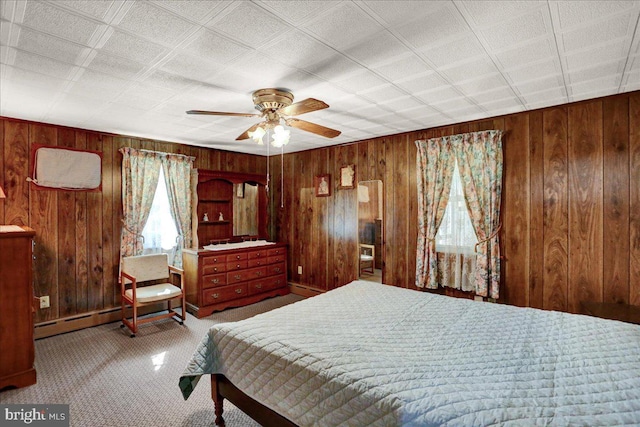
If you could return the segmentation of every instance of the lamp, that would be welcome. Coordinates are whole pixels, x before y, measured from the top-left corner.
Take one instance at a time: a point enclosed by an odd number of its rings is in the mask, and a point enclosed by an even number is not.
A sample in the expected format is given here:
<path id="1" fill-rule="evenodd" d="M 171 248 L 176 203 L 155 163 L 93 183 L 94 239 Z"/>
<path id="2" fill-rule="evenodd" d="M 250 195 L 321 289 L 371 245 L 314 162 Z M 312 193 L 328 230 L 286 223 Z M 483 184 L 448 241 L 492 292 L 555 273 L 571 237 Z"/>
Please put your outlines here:
<path id="1" fill-rule="evenodd" d="M 263 136 L 264 136 L 266 132 L 261 126 L 257 127 L 255 131 L 252 132 L 248 132 L 249 137 L 251 138 L 260 145 L 263 145 Z"/>
<path id="2" fill-rule="evenodd" d="M 267 130 L 273 130 L 271 145 L 277 148 L 280 148 L 288 144 L 290 137 L 290 130 L 286 130 L 282 125 L 280 125 L 278 120 L 270 120 L 266 121 L 256 128 L 256 130 L 252 132 L 248 132 L 249 137 L 251 138 L 260 145 L 264 145 L 263 138 L 266 133 L 267 135 Z"/>

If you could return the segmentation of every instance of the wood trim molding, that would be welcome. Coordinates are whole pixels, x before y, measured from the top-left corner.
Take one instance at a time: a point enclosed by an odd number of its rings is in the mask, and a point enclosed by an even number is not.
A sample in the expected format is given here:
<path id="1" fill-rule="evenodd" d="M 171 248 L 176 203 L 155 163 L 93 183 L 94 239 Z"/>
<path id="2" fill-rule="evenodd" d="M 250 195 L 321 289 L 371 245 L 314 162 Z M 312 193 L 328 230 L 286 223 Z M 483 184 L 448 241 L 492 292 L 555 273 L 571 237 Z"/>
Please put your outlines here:
<path id="1" fill-rule="evenodd" d="M 114 322 L 121 321 L 121 307 L 114 307 L 107 309 L 94 311 L 73 316 L 57 319 L 53 321 L 40 322 L 34 325 L 34 338 L 39 339 L 86 328 Z M 159 311 L 166 310 L 165 304 L 154 304 L 138 308 L 139 316 Z"/>

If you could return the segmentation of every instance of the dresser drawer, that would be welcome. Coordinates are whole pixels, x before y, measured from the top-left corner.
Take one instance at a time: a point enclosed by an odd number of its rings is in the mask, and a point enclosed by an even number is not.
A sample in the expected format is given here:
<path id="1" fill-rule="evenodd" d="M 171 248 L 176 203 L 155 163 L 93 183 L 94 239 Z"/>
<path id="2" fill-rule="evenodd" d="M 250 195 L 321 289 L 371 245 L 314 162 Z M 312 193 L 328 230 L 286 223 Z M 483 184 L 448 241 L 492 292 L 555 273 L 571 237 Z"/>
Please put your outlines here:
<path id="1" fill-rule="evenodd" d="M 203 256 L 201 259 L 201 263 L 203 266 L 219 264 L 223 264 L 227 261 L 225 256 Z"/>
<path id="2" fill-rule="evenodd" d="M 247 260 L 242 260 L 238 261 L 230 262 L 226 263 L 226 271 L 229 272 L 237 270 L 245 269 L 249 266 Z"/>
<path id="3" fill-rule="evenodd" d="M 273 275 L 284 274 L 286 273 L 285 266 L 285 262 L 280 262 L 282 263 L 277 263 L 268 265 L 267 268 L 267 273 L 269 276 Z"/>
<path id="4" fill-rule="evenodd" d="M 262 249 L 260 250 L 256 250 L 249 252 L 248 251 L 248 256 L 249 260 L 253 259 L 262 258 L 266 258 L 268 253 L 268 249 Z"/>
<path id="5" fill-rule="evenodd" d="M 220 274 L 206 275 L 202 277 L 202 285 L 203 289 L 220 286 L 223 286 L 227 284 L 226 276 L 225 272 Z"/>
<path id="6" fill-rule="evenodd" d="M 282 256 L 286 255 L 286 248 L 280 247 L 281 248 L 276 248 L 268 249 L 267 252 L 267 256 L 270 257 L 278 256 Z"/>
<path id="7" fill-rule="evenodd" d="M 279 276 L 275 276 L 262 279 L 253 280 L 248 283 L 248 289 L 249 295 L 252 295 L 270 291 L 276 289 L 286 286 L 286 275 L 281 275 Z"/>
<path id="8" fill-rule="evenodd" d="M 243 297 L 248 295 L 248 291 L 247 284 L 236 284 L 238 285 L 226 286 L 218 288 L 208 289 L 203 291 L 203 299 L 204 305 L 208 305 L 231 300 Z"/>
<path id="9" fill-rule="evenodd" d="M 222 263 L 219 264 L 205 265 L 202 266 L 202 275 L 208 275 L 220 273 L 227 271 L 226 264 Z"/>
<path id="10" fill-rule="evenodd" d="M 227 273 L 227 283 L 231 284 L 233 283 L 237 283 L 259 278 L 266 277 L 267 275 L 266 267 L 257 267 L 244 270 L 236 271 Z"/>
<path id="11" fill-rule="evenodd" d="M 284 262 L 286 258 L 286 255 L 282 254 L 283 255 L 271 256 L 267 258 L 267 262 L 268 264 L 272 264 L 282 262 Z"/>
<path id="12" fill-rule="evenodd" d="M 237 261 L 243 260 L 247 260 L 247 253 L 245 252 L 241 252 L 243 253 L 238 253 L 226 256 L 226 261 L 227 263 L 231 263 Z"/>
<path id="13" fill-rule="evenodd" d="M 265 258 L 259 258 L 249 259 L 248 262 L 248 267 L 257 267 L 262 266 L 268 264 L 268 258 L 264 257 Z"/>

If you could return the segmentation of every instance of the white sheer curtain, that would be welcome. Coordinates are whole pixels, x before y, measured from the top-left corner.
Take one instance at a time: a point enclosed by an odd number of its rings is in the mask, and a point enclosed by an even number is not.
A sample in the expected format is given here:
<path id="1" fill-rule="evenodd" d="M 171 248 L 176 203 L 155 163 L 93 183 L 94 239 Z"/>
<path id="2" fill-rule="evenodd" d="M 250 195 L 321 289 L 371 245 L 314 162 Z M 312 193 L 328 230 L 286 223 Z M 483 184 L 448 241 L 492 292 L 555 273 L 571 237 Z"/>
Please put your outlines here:
<path id="1" fill-rule="evenodd" d="M 178 232 L 171 214 L 166 182 L 164 175 L 163 168 L 160 168 L 158 183 L 149 216 L 142 233 L 144 239 L 143 248 L 143 254 L 156 253 L 167 253 L 169 257 L 169 264 L 173 265 L 176 253 Z"/>
<path id="2" fill-rule="evenodd" d="M 477 238 L 466 205 L 457 160 L 453 174 L 449 198 L 445 213 L 436 236 L 436 249 L 438 264 L 438 281 L 441 285 L 465 291 L 475 291 L 474 278 L 476 266 L 476 257 L 474 251 L 474 247 L 477 242 Z"/>

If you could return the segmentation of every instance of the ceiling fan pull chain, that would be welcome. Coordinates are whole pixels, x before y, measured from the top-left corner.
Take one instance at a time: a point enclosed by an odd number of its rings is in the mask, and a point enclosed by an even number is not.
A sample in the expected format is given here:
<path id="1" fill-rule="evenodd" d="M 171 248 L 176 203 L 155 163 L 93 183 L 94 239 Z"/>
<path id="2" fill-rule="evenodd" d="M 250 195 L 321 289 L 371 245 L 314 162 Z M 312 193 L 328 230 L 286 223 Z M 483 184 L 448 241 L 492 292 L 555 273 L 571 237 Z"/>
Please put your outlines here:
<path id="1" fill-rule="evenodd" d="M 270 157 L 269 153 L 270 151 L 269 147 L 270 143 L 269 141 L 270 137 L 270 129 L 267 129 L 267 170 L 266 181 L 266 185 L 265 189 L 267 194 L 269 193 L 270 176 L 269 171 Z"/>

